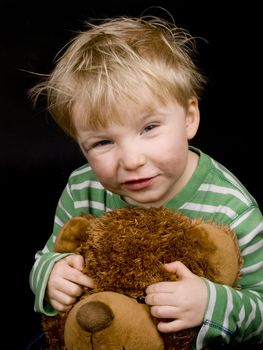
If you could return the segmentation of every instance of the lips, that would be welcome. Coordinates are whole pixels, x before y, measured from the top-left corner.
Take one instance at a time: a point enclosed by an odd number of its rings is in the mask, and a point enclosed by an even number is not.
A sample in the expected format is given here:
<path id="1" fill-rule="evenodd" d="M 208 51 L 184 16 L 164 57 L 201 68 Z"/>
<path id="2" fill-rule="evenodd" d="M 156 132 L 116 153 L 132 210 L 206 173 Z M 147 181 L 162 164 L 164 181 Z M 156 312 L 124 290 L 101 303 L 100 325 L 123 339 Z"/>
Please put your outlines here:
<path id="1" fill-rule="evenodd" d="M 154 179 L 154 177 L 149 177 L 151 178 L 146 178 L 134 180 L 130 180 L 123 183 L 123 185 L 126 189 L 131 190 L 140 190 L 148 188 L 152 183 Z"/>

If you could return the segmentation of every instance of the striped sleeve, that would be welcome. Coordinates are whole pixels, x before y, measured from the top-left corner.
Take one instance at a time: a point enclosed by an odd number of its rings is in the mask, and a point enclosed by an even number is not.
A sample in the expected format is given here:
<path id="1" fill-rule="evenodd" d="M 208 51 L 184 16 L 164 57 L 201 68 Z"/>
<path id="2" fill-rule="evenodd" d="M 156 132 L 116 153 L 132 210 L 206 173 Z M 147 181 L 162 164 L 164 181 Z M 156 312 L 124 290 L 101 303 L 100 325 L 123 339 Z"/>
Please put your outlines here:
<path id="1" fill-rule="evenodd" d="M 235 289 L 228 286 L 217 284 L 210 281 L 206 280 L 209 292 L 209 300 L 203 324 L 197 336 L 196 347 L 197 350 L 201 349 L 217 338 L 223 343 L 230 344 L 235 344 L 248 342 L 259 343 L 263 343 L 263 257 L 263 224 L 262 215 L 258 208 L 254 207 L 248 209 L 245 213 L 232 223 L 231 227 L 237 232 L 240 248 L 244 261 L 239 282 L 240 289 Z"/>
<path id="2" fill-rule="evenodd" d="M 34 311 L 42 313 L 51 316 L 56 314 L 56 312 L 45 298 L 46 289 L 49 276 L 55 263 L 70 254 L 54 253 L 54 245 L 56 237 L 61 228 L 72 216 L 76 216 L 85 213 L 91 213 L 97 215 L 99 215 L 104 212 L 105 206 L 103 202 L 105 197 L 105 192 L 101 185 L 93 177 L 93 175 L 89 166 L 85 165 L 72 173 L 66 186 L 59 200 L 56 210 L 54 222 L 53 232 L 42 251 L 38 251 L 35 256 L 35 261 L 29 276 L 30 287 L 35 295 Z"/>
<path id="3" fill-rule="evenodd" d="M 35 312 L 39 312 L 47 315 L 52 316 L 56 315 L 57 311 L 45 300 L 45 296 L 46 288 L 49 276 L 52 269 L 56 261 L 57 261 L 65 257 L 70 254 L 47 253 L 40 252 L 36 253 L 36 260 L 30 274 L 30 284 L 31 288 L 35 295 L 35 299 L 34 308 Z"/>

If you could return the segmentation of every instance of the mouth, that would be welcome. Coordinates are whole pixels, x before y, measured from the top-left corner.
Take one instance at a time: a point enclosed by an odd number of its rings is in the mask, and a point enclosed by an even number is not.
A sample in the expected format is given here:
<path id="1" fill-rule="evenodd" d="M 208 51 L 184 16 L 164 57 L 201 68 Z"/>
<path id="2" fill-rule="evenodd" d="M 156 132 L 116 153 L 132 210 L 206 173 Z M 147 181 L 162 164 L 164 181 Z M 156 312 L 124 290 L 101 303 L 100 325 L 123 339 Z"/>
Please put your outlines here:
<path id="1" fill-rule="evenodd" d="M 140 190 L 145 189 L 151 186 L 153 181 L 155 177 L 148 177 L 150 178 L 145 178 L 133 180 L 125 181 L 123 184 L 124 187 L 129 190 Z"/>

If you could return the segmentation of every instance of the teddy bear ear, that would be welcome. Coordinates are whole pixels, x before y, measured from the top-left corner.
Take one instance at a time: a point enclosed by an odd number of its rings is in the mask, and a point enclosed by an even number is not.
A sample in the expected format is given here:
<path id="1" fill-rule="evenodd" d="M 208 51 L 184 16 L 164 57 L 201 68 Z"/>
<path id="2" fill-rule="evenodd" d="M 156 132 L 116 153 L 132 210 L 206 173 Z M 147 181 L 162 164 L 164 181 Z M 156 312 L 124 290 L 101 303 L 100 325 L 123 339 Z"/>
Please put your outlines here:
<path id="1" fill-rule="evenodd" d="M 69 220 L 62 228 L 59 233 L 56 239 L 54 247 L 54 251 L 62 253 L 73 252 L 80 246 L 87 236 L 87 230 L 89 226 L 90 222 L 93 218 L 92 214 L 81 217 L 81 216 L 74 217 Z"/>
<path id="2" fill-rule="evenodd" d="M 235 233 L 227 225 L 219 225 L 212 222 L 200 223 L 192 227 L 187 233 L 187 234 L 195 243 L 197 249 L 205 257 L 208 262 L 211 276 L 208 277 L 218 283 L 226 284 L 231 286 L 235 285 L 239 276 L 242 263 L 243 262 L 241 256 L 237 239 Z"/>

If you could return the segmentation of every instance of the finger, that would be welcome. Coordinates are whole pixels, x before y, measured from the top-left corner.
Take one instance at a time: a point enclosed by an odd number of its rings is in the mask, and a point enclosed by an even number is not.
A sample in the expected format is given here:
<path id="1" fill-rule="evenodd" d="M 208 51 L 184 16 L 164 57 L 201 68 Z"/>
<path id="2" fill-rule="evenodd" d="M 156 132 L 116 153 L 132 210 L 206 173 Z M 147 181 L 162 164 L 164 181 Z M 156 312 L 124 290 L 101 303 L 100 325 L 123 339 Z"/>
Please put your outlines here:
<path id="1" fill-rule="evenodd" d="M 150 310 L 152 315 L 153 316 L 157 318 L 161 318 L 174 319 L 177 317 L 177 308 L 173 306 L 169 306 L 165 305 L 167 306 L 152 306 Z"/>
<path id="2" fill-rule="evenodd" d="M 80 255 L 79 255 L 73 254 L 75 255 L 70 255 L 65 258 L 65 260 L 68 264 L 70 266 L 80 271 L 82 271 L 84 267 L 84 258 Z"/>
<path id="3" fill-rule="evenodd" d="M 63 295 L 67 295 L 74 298 L 79 296 L 82 295 L 83 291 L 83 287 L 80 285 L 71 281 L 63 279 L 58 277 L 56 281 L 56 284 L 49 284 L 48 288 L 48 292 L 49 298 L 57 299 L 61 302 L 63 302 Z"/>
<path id="4" fill-rule="evenodd" d="M 84 287 L 91 288 L 95 288 L 95 283 L 93 279 L 86 275 L 82 273 L 81 273 L 77 274 L 76 284 L 77 283 L 82 286 Z"/>
<path id="5" fill-rule="evenodd" d="M 164 265 L 164 266 L 166 270 L 175 274 L 180 278 L 192 277 L 193 275 L 193 274 L 184 264 L 179 261 L 175 261 L 170 263 Z"/>
<path id="6" fill-rule="evenodd" d="M 61 303 L 56 300 L 50 300 L 50 302 L 54 309 L 60 312 L 65 312 L 71 308 L 73 304 L 73 303 L 69 305 L 66 305 Z"/>
<path id="7" fill-rule="evenodd" d="M 160 332 L 165 333 L 171 333 L 180 331 L 186 329 L 190 328 L 189 327 L 184 321 L 177 319 L 174 320 L 165 322 L 163 321 L 162 321 L 157 324 L 157 328 Z"/>
<path id="8" fill-rule="evenodd" d="M 66 279 L 70 281 L 74 282 L 82 286 L 90 288 L 94 288 L 95 284 L 92 278 L 81 272 L 83 269 L 84 261 L 82 256 L 78 255 L 72 255 L 65 258 L 66 263 L 67 263 L 70 268 L 67 273 L 67 276 L 65 276 Z"/>
<path id="9" fill-rule="evenodd" d="M 57 290 L 53 292 L 51 296 L 51 294 L 49 295 L 49 299 L 52 305 L 57 304 L 58 306 L 58 304 L 62 305 L 66 307 L 72 305 L 77 300 L 77 296 L 72 296 L 63 292 Z"/>
<path id="10" fill-rule="evenodd" d="M 70 283 L 72 283 L 76 285 L 84 287 L 93 288 L 95 287 L 95 284 L 92 278 L 91 278 L 80 271 L 77 270 L 73 268 L 70 268 L 64 276 L 65 279 Z M 63 283 L 63 287 L 64 289 L 64 285 Z"/>
<path id="11" fill-rule="evenodd" d="M 146 288 L 145 292 L 146 294 L 157 293 L 173 293 L 175 289 L 175 285 L 178 282 L 170 281 L 167 281 L 163 282 L 159 282 L 151 285 Z"/>
<path id="12" fill-rule="evenodd" d="M 145 298 L 145 303 L 150 306 L 166 306 L 168 305 L 173 306 L 177 306 L 177 301 L 174 293 L 168 293 L 164 292 L 166 293 L 155 293 L 147 294 Z"/>

